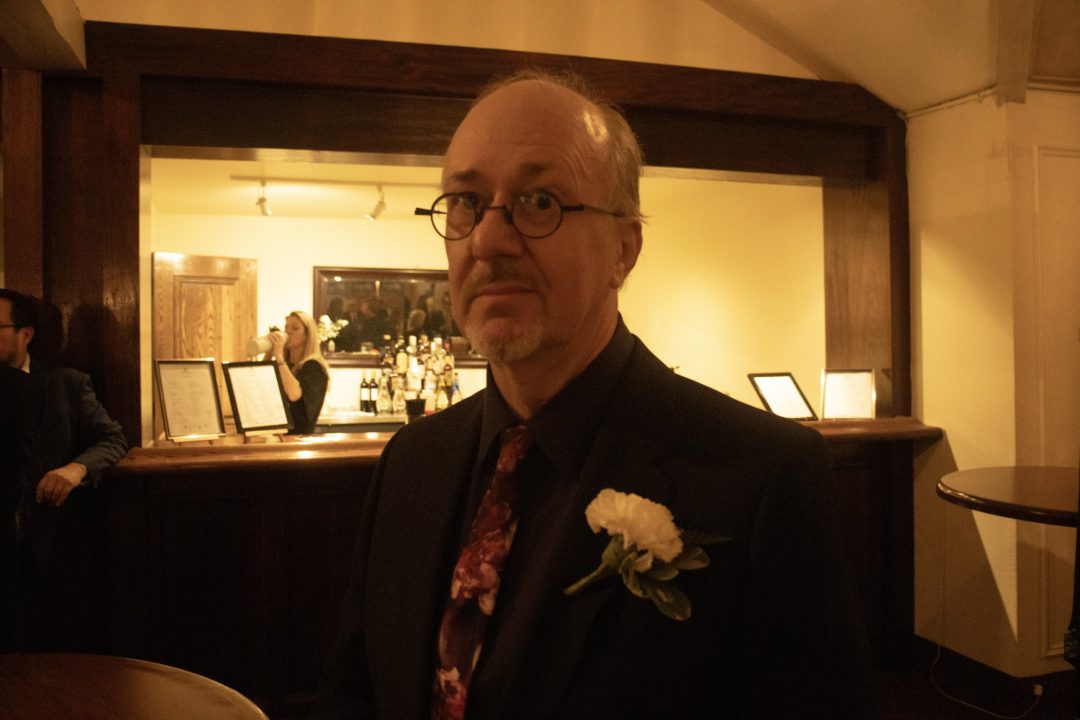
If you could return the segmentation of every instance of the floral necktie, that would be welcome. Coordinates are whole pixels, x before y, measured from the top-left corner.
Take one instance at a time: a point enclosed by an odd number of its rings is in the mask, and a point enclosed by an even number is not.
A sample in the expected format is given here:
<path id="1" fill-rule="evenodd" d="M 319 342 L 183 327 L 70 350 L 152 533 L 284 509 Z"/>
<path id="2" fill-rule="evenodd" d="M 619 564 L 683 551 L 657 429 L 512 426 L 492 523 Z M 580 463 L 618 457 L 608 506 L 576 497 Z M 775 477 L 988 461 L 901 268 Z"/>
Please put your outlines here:
<path id="1" fill-rule="evenodd" d="M 521 424 L 503 430 L 500 437 L 501 447 L 491 483 L 482 500 L 471 527 L 468 539 L 455 566 L 451 582 L 450 595 L 441 623 L 438 640 L 439 665 L 436 669 L 431 720 L 460 720 L 464 719 L 468 689 L 480 652 L 487 623 L 493 612 L 502 570 L 509 552 L 516 527 L 515 505 L 518 495 L 515 479 L 515 471 L 532 442 Z"/>

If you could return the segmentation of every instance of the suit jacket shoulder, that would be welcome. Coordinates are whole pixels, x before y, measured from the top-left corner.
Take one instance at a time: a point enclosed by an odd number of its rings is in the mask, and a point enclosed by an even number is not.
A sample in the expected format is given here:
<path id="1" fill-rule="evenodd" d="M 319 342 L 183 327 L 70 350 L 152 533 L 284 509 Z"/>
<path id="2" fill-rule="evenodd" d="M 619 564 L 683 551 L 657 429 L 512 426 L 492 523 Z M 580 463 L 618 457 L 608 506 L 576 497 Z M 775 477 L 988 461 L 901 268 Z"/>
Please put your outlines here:
<path id="1" fill-rule="evenodd" d="M 60 366 L 52 366 L 32 372 L 45 384 L 33 440 L 33 456 L 40 469 L 46 471 L 76 461 L 87 467 L 87 483 L 96 484 L 103 470 L 116 463 L 126 452 L 127 446 L 122 427 L 110 417 L 96 396 L 89 376 L 77 370 Z"/>

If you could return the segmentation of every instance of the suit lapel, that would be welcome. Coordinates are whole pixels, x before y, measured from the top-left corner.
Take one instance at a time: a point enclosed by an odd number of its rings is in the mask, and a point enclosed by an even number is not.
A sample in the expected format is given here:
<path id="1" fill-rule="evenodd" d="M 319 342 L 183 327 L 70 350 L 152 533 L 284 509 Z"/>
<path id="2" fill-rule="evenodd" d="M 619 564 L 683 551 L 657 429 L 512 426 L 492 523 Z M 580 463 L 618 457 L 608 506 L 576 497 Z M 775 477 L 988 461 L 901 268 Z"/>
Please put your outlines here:
<path id="1" fill-rule="evenodd" d="M 506 717 L 552 716 L 575 675 L 592 625 L 613 592 L 626 592 L 619 577 L 605 579 L 569 598 L 561 590 L 595 569 L 610 538 L 606 533 L 592 534 L 583 511 L 600 490 L 608 487 L 666 504 L 672 491 L 672 483 L 656 466 L 669 453 L 671 444 L 662 428 L 643 427 L 638 399 L 649 398 L 658 372 L 671 373 L 639 344 L 620 382 L 619 390 L 601 424 L 586 460 L 572 501 L 562 516 L 552 561 L 542 568 L 531 568 L 542 573 L 541 589 L 530 616 L 541 619 L 522 640 L 516 659 L 519 671 L 507 696 Z"/>

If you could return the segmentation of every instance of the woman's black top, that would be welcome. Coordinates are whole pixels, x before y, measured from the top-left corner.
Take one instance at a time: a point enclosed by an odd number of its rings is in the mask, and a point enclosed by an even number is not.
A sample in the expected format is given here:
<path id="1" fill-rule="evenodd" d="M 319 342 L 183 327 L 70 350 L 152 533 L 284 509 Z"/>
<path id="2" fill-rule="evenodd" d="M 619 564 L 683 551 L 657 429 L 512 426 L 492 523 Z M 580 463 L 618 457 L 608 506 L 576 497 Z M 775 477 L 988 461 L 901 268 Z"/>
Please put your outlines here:
<path id="1" fill-rule="evenodd" d="M 328 384 L 328 374 L 324 367 L 317 361 L 309 358 L 300 368 L 296 374 L 302 393 L 301 399 L 289 403 L 292 416 L 293 426 L 288 434 L 309 434 L 314 432 L 316 423 L 323 405 Z"/>

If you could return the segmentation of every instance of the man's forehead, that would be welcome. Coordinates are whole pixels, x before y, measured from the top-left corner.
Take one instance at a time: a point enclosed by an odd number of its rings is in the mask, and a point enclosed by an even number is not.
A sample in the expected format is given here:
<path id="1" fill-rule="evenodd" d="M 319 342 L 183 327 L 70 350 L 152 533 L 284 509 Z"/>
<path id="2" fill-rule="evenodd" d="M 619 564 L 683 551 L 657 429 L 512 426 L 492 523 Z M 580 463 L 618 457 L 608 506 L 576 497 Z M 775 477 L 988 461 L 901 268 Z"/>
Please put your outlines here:
<path id="1" fill-rule="evenodd" d="M 498 89 L 478 102 L 459 126 L 448 149 L 443 174 L 444 187 L 448 182 L 479 183 L 486 179 L 483 173 L 497 168 L 500 173 L 509 172 L 521 180 L 543 175 L 567 164 L 592 163 L 602 151 L 600 146 L 608 140 L 606 124 L 596 107 L 579 95 L 567 89 L 547 82 L 530 80 L 517 83 Z"/>
<path id="2" fill-rule="evenodd" d="M 0 298 L 0 322 L 6 324 L 11 322 L 11 307 L 12 309 L 11 301 L 5 298 Z"/>

